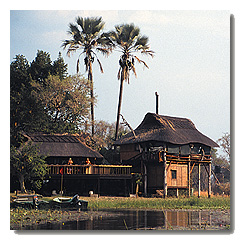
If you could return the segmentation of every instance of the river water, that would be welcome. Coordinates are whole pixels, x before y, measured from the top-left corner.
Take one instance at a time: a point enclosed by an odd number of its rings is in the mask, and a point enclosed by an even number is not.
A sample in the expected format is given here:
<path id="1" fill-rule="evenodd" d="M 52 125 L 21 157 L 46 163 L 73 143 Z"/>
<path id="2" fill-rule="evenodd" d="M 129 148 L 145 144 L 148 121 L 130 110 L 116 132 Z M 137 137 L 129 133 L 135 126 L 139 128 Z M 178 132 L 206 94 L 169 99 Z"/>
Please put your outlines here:
<path id="1" fill-rule="evenodd" d="M 226 217 L 227 218 L 223 221 L 224 217 L 219 216 L 219 213 L 207 211 L 192 211 L 180 210 L 176 211 L 170 210 L 159 211 L 149 210 L 104 210 L 105 214 L 103 218 L 103 216 L 92 217 L 86 220 L 79 220 L 55 223 L 51 223 L 38 225 L 28 226 L 24 229 L 29 230 L 98 230 L 156 230 L 154 229 L 163 230 L 210 230 L 226 230 L 226 226 L 230 225 L 230 218 Z"/>

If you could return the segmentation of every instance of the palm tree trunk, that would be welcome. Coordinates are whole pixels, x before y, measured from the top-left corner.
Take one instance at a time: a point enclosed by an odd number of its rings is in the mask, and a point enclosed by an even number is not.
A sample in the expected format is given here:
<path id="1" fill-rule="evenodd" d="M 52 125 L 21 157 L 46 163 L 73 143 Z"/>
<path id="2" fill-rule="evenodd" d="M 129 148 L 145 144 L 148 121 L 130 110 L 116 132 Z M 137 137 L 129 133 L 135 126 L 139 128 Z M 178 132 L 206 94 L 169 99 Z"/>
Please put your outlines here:
<path id="1" fill-rule="evenodd" d="M 91 103 L 91 122 L 92 132 L 92 136 L 93 136 L 95 131 L 94 126 L 94 99 L 93 84 L 92 68 L 92 64 L 90 60 L 89 62 L 88 78 L 88 79 L 90 83 L 90 87 Z"/>
<path id="2" fill-rule="evenodd" d="M 120 88 L 119 97 L 118 107 L 117 116 L 116 128 L 115 137 L 115 141 L 117 140 L 118 136 L 119 125 L 120 119 L 121 107 L 122 101 L 123 89 L 124 75 L 124 71 L 126 70 L 122 69 L 121 76 Z"/>

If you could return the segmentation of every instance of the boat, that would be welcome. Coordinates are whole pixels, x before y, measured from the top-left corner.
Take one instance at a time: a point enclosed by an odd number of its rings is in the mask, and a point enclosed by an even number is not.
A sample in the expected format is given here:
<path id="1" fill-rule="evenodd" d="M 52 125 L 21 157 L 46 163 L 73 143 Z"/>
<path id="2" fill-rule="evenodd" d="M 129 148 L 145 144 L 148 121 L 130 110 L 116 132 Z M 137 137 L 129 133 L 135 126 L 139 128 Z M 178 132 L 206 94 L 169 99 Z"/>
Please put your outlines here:
<path id="1" fill-rule="evenodd" d="M 48 202 L 43 200 L 39 200 L 38 197 L 42 197 L 39 195 L 35 195 L 36 194 L 32 195 L 26 195 L 18 196 L 18 198 L 14 199 L 11 204 L 11 207 L 20 207 L 25 208 L 36 209 L 44 207 L 48 204 L 50 203 Z"/>
<path id="2" fill-rule="evenodd" d="M 76 208 L 82 210 L 87 210 L 88 205 L 88 201 L 83 200 L 79 199 L 79 197 L 77 193 L 76 195 L 71 198 L 67 197 L 58 197 L 53 199 L 50 203 L 51 207 L 56 208 Z"/>

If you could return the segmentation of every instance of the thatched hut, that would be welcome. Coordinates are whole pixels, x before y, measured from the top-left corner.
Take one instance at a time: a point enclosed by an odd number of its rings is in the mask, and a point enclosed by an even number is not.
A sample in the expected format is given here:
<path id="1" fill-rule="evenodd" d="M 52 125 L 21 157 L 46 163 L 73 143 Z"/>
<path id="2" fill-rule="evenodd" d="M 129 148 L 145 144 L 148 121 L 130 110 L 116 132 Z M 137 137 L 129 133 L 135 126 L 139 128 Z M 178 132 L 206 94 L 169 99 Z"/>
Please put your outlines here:
<path id="1" fill-rule="evenodd" d="M 98 152 L 92 149 L 82 142 L 78 134 L 55 134 L 33 133 L 28 133 L 24 135 L 26 138 L 39 146 L 41 156 L 42 155 L 47 156 L 46 160 L 48 164 L 67 164 L 70 158 L 72 159 L 74 164 L 83 164 L 89 159 L 91 163 L 101 162 L 103 156 Z"/>
<path id="2" fill-rule="evenodd" d="M 211 147 L 218 147 L 218 144 L 197 130 L 195 126 L 191 120 L 184 118 L 165 116 L 152 113 L 147 113 L 139 126 L 132 132 L 127 134 L 115 142 L 115 145 L 120 147 L 120 158 L 124 164 L 129 164 L 133 165 L 133 172 L 142 174 L 144 185 L 144 194 L 153 193 L 159 190 L 163 190 L 165 197 L 167 194 L 167 189 L 175 189 L 178 196 L 178 189 L 188 189 L 190 196 L 191 182 L 191 173 L 194 166 L 198 166 L 199 172 L 199 196 L 200 194 L 200 166 L 204 166 L 209 176 L 209 197 L 211 193 L 210 179 L 211 173 Z"/>

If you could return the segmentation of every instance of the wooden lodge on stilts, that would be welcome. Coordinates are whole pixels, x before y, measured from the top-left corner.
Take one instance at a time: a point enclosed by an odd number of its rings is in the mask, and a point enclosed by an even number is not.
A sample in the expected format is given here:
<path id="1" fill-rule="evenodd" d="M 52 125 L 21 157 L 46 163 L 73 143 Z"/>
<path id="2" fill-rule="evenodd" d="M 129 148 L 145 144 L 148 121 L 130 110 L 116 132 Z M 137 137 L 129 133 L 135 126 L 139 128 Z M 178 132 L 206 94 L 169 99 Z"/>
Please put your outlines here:
<path id="1" fill-rule="evenodd" d="M 83 195 L 88 195 L 90 191 L 100 195 L 125 196 L 136 193 L 136 176 L 140 176 L 142 180 L 142 187 L 141 191 L 143 196 L 159 195 L 164 197 L 168 196 L 170 192 L 178 196 L 181 190 L 191 196 L 193 169 L 197 168 L 198 182 L 198 195 L 200 198 L 201 190 L 201 185 L 206 179 L 201 178 L 201 172 L 205 171 L 207 176 L 208 188 L 208 196 L 211 197 L 211 179 L 212 165 L 211 148 L 215 147 L 219 147 L 218 144 L 197 130 L 195 126 L 191 120 L 184 118 L 165 116 L 153 113 L 147 113 L 141 123 L 136 129 L 120 138 L 114 143 L 115 149 L 119 149 L 121 165 L 103 165 L 103 155 L 85 145 L 81 140 L 78 135 L 64 134 L 47 134 L 37 133 L 25 134 L 26 138 L 39 146 L 40 150 L 40 154 L 47 156 L 46 160 L 48 171 L 48 177 L 45 182 L 48 190 L 62 190 L 66 193 L 77 193 Z M 69 159 L 73 162 L 69 165 Z M 60 181 L 63 189 L 60 188 Z"/>
<path id="2" fill-rule="evenodd" d="M 137 173 L 142 176 L 143 188 L 143 193 L 145 196 L 157 193 L 162 194 L 165 198 L 170 190 L 174 191 L 177 197 L 180 189 L 187 191 L 187 195 L 191 196 L 191 180 L 192 172 L 194 167 L 198 167 L 198 195 L 200 198 L 201 186 L 201 171 L 206 171 L 208 178 L 208 196 L 211 197 L 211 167 L 212 163 L 211 150 L 212 147 L 219 147 L 217 143 L 212 140 L 198 131 L 191 120 L 184 118 L 165 116 L 152 113 L 147 113 L 139 126 L 134 131 L 127 134 L 115 142 L 115 146 L 120 147 L 120 159 L 124 165 L 132 165 L 132 173 Z"/>
<path id="3" fill-rule="evenodd" d="M 115 165 L 103 165 L 103 155 L 87 146 L 82 140 L 78 134 L 55 134 L 33 133 L 25 133 L 24 136 L 26 140 L 38 145 L 40 151 L 40 155 L 46 156 L 46 160 L 48 174 L 47 175 L 42 188 L 43 194 L 49 195 L 53 192 L 67 194 L 89 195 L 89 191 L 95 195 L 103 195 L 128 196 L 130 192 L 131 180 L 132 177 L 131 172 L 131 166 Z"/>

